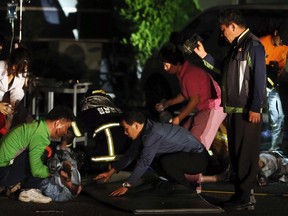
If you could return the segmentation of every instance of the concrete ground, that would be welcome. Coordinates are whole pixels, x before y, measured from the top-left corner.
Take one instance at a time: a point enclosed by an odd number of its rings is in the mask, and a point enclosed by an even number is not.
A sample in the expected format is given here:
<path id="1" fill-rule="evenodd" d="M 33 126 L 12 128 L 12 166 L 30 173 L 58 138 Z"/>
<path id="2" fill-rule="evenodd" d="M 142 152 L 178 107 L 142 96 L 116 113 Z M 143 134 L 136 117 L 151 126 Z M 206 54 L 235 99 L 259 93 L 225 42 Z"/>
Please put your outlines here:
<path id="1" fill-rule="evenodd" d="M 85 192 L 85 185 L 84 190 L 76 199 L 64 203 L 54 202 L 47 204 L 25 203 L 16 200 L 12 200 L 2 195 L 0 197 L 0 208 L 1 216 L 21 216 L 25 215 L 30 216 L 86 216 L 113 216 L 111 215 L 124 216 L 133 215 L 133 213 L 122 210 L 106 204 L 98 200 L 93 199 L 89 194 Z M 258 185 L 255 189 L 255 194 L 257 202 L 255 210 L 247 211 L 249 210 L 235 211 L 226 211 L 222 213 L 213 213 L 213 215 L 234 216 L 246 215 L 265 216 L 279 216 L 286 215 L 288 211 L 288 184 L 275 182 L 265 187 L 260 187 Z M 203 183 L 202 188 L 202 195 L 206 200 L 215 205 L 216 205 L 221 201 L 228 199 L 232 193 L 233 187 L 231 183 L 227 182 L 220 182 L 218 183 Z M 200 213 L 194 214 L 185 214 L 188 215 L 205 215 Z M 179 215 L 181 214 L 174 213 L 168 215 Z M 173 194 L 169 195 L 173 197 Z"/>
<path id="2" fill-rule="evenodd" d="M 78 197 L 71 201 L 62 203 L 54 202 L 47 204 L 27 203 L 23 203 L 17 200 L 12 200 L 3 195 L 0 195 L 0 212 L 1 216 L 45 216 L 92 216 L 113 216 L 115 215 L 120 216 L 133 215 L 133 213 L 113 207 L 93 198 L 87 193 L 85 191 L 85 184 L 84 189 Z M 286 183 L 273 182 L 268 184 L 266 187 L 261 187 L 257 186 L 255 189 L 255 194 L 257 202 L 255 210 L 250 211 L 246 210 L 242 211 L 226 211 L 222 213 L 213 213 L 213 215 L 234 216 L 246 215 L 263 216 L 279 216 L 286 215 L 288 211 L 288 184 Z M 217 183 L 202 183 L 202 196 L 209 202 L 217 206 L 220 202 L 229 199 L 233 190 L 233 185 L 228 182 L 221 182 Z M 270 139 L 268 138 L 263 140 L 262 150 L 267 150 L 270 144 Z M 86 177 L 86 182 L 90 181 L 92 177 Z M 180 215 L 180 213 L 174 213 L 168 215 Z M 192 213 L 195 215 L 203 215 L 205 214 Z M 185 214 L 188 215 L 193 215 L 191 214 Z"/>

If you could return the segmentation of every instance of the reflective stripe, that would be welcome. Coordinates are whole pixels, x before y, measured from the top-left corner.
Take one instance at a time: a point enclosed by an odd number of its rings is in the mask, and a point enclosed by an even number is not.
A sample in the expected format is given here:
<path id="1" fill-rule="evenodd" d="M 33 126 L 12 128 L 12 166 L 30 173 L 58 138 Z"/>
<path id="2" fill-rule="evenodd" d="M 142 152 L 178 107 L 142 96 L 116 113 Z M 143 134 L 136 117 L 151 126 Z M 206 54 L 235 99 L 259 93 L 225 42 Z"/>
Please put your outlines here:
<path id="1" fill-rule="evenodd" d="M 237 107 L 233 107 L 225 106 L 224 109 L 225 112 L 228 113 L 247 113 L 248 111 L 248 110 L 243 108 Z M 260 113 L 262 113 L 263 109 L 261 107 L 260 109 Z"/>
<path id="2" fill-rule="evenodd" d="M 272 87 L 274 86 L 274 82 L 268 77 L 267 78 L 268 81 Z"/>
<path id="3" fill-rule="evenodd" d="M 78 127 L 76 122 L 74 120 L 71 124 L 72 129 L 76 137 L 81 137 L 82 135 Z"/>
<path id="4" fill-rule="evenodd" d="M 227 144 L 228 142 L 228 140 L 227 133 L 220 132 L 218 131 L 216 135 L 215 139 L 226 142 Z"/>
<path id="5" fill-rule="evenodd" d="M 244 113 L 244 108 L 233 107 L 229 107 L 225 106 L 224 109 L 226 113 Z"/>
<path id="6" fill-rule="evenodd" d="M 208 61 L 204 60 L 203 61 L 204 65 L 208 68 L 212 70 L 214 69 L 214 65 L 210 64 Z"/>
<path id="7" fill-rule="evenodd" d="M 204 60 L 203 59 L 203 64 L 208 68 L 217 74 L 221 74 L 222 73 L 221 70 L 218 69 L 213 66 L 215 65 L 210 64 L 208 61 Z"/>
<path id="8" fill-rule="evenodd" d="M 243 60 L 245 61 L 241 61 L 239 67 L 239 92 L 238 92 L 240 96 L 241 92 L 243 83 L 245 71 L 247 64 L 247 60 Z"/>
<path id="9" fill-rule="evenodd" d="M 92 92 L 92 96 L 94 94 L 100 93 L 105 95 L 107 93 L 103 90 L 93 90 Z"/>

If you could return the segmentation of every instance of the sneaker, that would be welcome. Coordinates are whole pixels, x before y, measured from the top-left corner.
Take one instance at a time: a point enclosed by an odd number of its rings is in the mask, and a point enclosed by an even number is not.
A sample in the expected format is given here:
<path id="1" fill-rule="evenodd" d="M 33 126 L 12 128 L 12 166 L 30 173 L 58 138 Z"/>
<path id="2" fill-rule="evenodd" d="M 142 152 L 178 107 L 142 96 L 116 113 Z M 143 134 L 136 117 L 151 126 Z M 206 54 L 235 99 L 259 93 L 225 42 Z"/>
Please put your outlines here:
<path id="1" fill-rule="evenodd" d="M 53 200 L 49 197 L 47 197 L 43 195 L 39 189 L 31 189 L 27 190 L 24 190 L 19 194 L 19 198 L 18 199 L 23 202 L 27 202 L 44 203 L 49 203 Z"/>

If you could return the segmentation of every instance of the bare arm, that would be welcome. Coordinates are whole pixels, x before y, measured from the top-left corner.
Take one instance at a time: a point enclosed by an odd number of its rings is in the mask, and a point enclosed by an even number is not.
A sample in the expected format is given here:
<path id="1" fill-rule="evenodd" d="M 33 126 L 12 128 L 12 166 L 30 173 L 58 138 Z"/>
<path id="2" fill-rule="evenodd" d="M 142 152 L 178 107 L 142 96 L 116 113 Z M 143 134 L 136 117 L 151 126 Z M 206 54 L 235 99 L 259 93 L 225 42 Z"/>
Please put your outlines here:
<path id="1" fill-rule="evenodd" d="M 155 107 L 155 109 L 159 112 L 163 111 L 166 108 L 170 106 L 184 102 L 185 100 L 184 96 L 182 94 L 178 94 L 175 98 L 168 100 L 161 101 L 161 102 L 156 104 Z"/>
<path id="2" fill-rule="evenodd" d="M 191 96 L 187 105 L 185 107 L 180 113 L 179 115 L 173 118 L 172 123 L 172 124 L 179 125 L 182 120 L 195 110 L 196 107 L 200 100 L 200 97 L 198 96 L 192 96 L 192 98 Z"/>

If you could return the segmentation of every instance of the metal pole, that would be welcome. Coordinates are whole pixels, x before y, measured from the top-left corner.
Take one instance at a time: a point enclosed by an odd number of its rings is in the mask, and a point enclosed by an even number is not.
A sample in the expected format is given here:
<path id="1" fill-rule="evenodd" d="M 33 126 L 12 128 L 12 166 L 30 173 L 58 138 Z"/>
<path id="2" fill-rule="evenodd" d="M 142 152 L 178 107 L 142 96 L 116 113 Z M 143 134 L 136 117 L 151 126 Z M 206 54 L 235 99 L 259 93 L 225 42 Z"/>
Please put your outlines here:
<path id="1" fill-rule="evenodd" d="M 22 21 L 23 7 L 23 0 L 20 0 L 20 8 L 19 23 L 19 44 L 21 42 L 22 38 Z"/>

